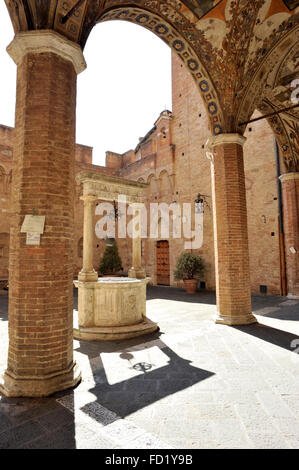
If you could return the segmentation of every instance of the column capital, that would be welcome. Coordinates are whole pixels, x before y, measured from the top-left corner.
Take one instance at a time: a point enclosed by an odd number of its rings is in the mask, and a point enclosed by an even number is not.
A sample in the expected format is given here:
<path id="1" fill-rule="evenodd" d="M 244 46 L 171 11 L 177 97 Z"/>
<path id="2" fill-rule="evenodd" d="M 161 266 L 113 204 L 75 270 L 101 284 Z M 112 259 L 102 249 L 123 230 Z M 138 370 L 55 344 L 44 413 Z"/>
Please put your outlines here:
<path id="1" fill-rule="evenodd" d="M 8 53 L 17 65 L 19 65 L 23 59 L 24 56 L 29 53 L 35 53 L 35 54 L 48 52 L 49 53 L 53 53 L 72 63 L 77 74 L 79 74 L 86 69 L 86 63 L 80 46 L 54 31 L 50 30 L 37 30 L 33 31 L 29 31 L 17 33 L 12 41 L 7 48 Z"/>
<path id="2" fill-rule="evenodd" d="M 281 182 L 282 183 L 286 181 L 292 180 L 296 180 L 299 179 L 299 172 L 292 172 L 290 173 L 286 173 L 279 176 L 279 178 Z"/>
<path id="3" fill-rule="evenodd" d="M 212 136 L 207 140 L 206 145 L 207 149 L 211 151 L 214 147 L 220 145 L 225 144 L 229 144 L 234 143 L 243 146 L 247 139 L 243 136 L 241 134 L 235 133 L 223 133 L 225 134 L 220 134 L 216 136 Z"/>
<path id="4" fill-rule="evenodd" d="M 80 197 L 80 200 L 84 201 L 84 203 L 90 203 L 90 204 L 98 200 L 99 198 L 99 197 L 95 195 L 87 194 L 88 195 L 84 195 Z"/>

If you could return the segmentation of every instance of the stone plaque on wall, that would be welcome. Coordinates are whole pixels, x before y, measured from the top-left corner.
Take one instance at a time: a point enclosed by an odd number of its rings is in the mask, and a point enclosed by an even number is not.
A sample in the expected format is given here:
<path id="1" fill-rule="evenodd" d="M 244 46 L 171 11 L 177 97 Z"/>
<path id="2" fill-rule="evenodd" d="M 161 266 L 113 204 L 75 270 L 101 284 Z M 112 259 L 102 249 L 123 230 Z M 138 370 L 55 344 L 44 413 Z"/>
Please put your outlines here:
<path id="1" fill-rule="evenodd" d="M 45 220 L 45 216 L 27 215 L 26 215 L 23 223 L 21 229 L 21 233 L 35 233 L 42 234 L 44 231 Z"/>
<path id="2" fill-rule="evenodd" d="M 27 232 L 26 240 L 26 244 L 29 245 L 40 245 L 40 234 L 35 232 Z"/>

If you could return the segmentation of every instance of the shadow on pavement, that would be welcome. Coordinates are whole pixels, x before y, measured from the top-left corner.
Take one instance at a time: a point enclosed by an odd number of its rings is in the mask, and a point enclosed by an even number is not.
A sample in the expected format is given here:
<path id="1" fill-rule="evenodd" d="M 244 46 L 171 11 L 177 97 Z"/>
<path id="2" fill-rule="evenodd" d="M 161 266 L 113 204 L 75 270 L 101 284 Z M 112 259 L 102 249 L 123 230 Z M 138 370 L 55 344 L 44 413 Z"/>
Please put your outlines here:
<path id="1" fill-rule="evenodd" d="M 298 336 L 288 332 L 281 330 L 265 325 L 260 324 L 256 324 L 243 326 L 233 326 L 233 328 L 243 332 L 244 333 L 254 336 L 264 341 L 268 342 L 285 349 L 291 351 L 295 348 L 292 345 L 294 340 L 298 339 Z"/>
<path id="2" fill-rule="evenodd" d="M 135 360 L 134 355 L 134 351 L 129 352 L 123 351 L 139 343 L 136 341 L 119 342 L 113 345 L 111 343 L 108 345 L 103 342 L 99 342 L 92 346 L 95 352 L 97 349 L 97 356 L 108 349 L 112 353 L 119 353 L 119 358 L 124 361 L 122 369 L 124 374 L 132 368 L 141 373 L 140 374 L 117 383 L 109 384 L 107 378 L 104 367 L 94 371 L 94 379 L 97 385 L 88 391 L 95 395 L 98 403 L 114 412 L 121 417 L 125 417 L 161 399 L 172 395 L 214 375 L 214 373 L 191 365 L 190 361 L 182 358 L 160 340 L 156 340 L 155 344 L 168 358 L 168 364 L 158 368 L 154 368 L 154 365 L 147 362 Z M 80 341 L 80 352 L 89 355 L 90 360 L 90 344 L 84 341 Z M 146 350 L 146 342 L 153 341 L 157 335 L 150 335 L 142 340 L 144 348 Z M 84 411 L 84 407 L 80 410 Z"/>

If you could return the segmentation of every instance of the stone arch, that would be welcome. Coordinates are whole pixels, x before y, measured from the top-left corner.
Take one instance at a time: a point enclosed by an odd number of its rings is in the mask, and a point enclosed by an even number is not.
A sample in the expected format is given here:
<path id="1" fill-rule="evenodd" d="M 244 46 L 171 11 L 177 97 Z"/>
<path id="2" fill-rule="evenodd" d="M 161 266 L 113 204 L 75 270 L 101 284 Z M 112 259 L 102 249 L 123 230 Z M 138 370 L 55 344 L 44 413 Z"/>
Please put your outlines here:
<path id="1" fill-rule="evenodd" d="M 209 119 L 209 124 L 210 130 L 213 135 L 217 135 L 225 132 L 225 124 L 222 107 L 214 84 L 210 74 L 200 58 L 200 55 L 204 56 L 204 52 L 201 48 L 202 39 L 200 33 L 188 19 L 171 5 L 167 2 L 159 6 L 151 5 L 151 9 L 156 11 L 151 11 L 144 6 L 138 5 L 134 2 L 125 2 L 124 6 L 120 7 L 118 1 L 118 5 L 113 5 L 108 11 L 104 11 L 96 21 L 98 23 L 114 20 L 121 20 L 130 22 L 146 28 L 152 32 L 162 40 L 178 55 L 193 78 L 202 97 Z M 85 36 L 84 45 L 91 31 L 95 24 L 92 24 L 88 32 Z"/>

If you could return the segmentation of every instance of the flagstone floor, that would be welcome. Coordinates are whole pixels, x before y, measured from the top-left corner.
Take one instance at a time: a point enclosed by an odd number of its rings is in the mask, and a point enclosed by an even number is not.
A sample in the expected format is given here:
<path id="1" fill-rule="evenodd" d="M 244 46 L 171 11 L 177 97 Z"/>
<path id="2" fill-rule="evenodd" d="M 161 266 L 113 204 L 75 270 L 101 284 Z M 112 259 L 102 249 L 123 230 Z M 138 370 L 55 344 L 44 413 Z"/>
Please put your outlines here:
<path id="1" fill-rule="evenodd" d="M 160 331 L 147 337 L 110 343 L 98 342 L 74 341 L 75 357 L 81 368 L 83 379 L 79 387 L 42 399 L 9 399 L 0 395 L 0 449 L 16 448 L 37 449 L 146 449 L 299 448 L 299 301 L 281 297 L 253 296 L 253 309 L 259 324 L 237 327 L 217 325 L 212 321 L 216 310 L 214 293 L 199 292 L 193 296 L 185 294 L 183 290 L 159 287 L 148 287 L 147 315 L 159 324 Z M 0 295 L 0 367 L 5 369 L 8 341 L 7 295 Z"/>

